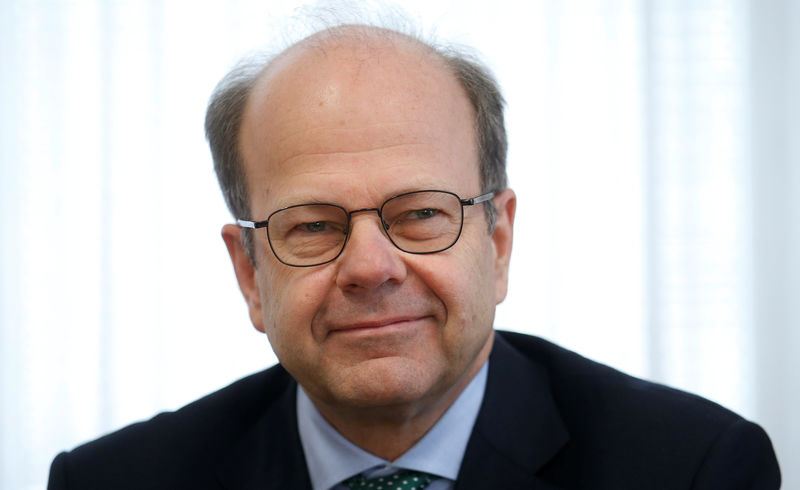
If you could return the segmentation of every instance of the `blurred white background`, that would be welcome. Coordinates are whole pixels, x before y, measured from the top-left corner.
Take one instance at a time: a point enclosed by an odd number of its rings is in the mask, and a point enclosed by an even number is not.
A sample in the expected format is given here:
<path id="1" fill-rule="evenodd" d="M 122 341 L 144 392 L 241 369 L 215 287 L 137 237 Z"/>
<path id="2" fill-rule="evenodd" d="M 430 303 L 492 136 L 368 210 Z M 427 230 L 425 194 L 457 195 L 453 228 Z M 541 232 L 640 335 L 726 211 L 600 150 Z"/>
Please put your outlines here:
<path id="1" fill-rule="evenodd" d="M 519 200 L 510 294 L 498 311 L 496 326 L 540 335 L 628 372 L 702 394 L 762 424 L 773 438 L 788 488 L 800 488 L 800 360 L 800 76 L 800 1 L 684 0 L 526 1 L 406 0 L 402 8 L 440 38 L 476 47 L 497 75 L 508 101 L 509 175 Z M 275 361 L 266 339 L 251 327 L 218 230 L 229 218 L 217 186 L 203 132 L 204 108 L 213 86 L 242 55 L 280 40 L 298 2 L 270 0 L 201 2 L 161 1 L 2 0 L 0 4 L 0 485 L 1 489 L 44 489 L 50 460 L 59 451 L 165 409 L 173 409 Z"/>

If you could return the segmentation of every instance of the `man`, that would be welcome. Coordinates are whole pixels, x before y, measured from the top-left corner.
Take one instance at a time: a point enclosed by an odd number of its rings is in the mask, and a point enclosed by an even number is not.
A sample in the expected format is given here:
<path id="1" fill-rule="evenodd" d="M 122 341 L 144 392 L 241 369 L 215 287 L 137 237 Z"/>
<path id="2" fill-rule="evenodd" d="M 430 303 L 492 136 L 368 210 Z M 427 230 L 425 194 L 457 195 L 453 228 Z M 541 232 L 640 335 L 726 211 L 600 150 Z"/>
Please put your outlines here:
<path id="1" fill-rule="evenodd" d="M 697 397 L 629 377 L 533 337 L 492 331 L 495 305 L 505 298 L 516 200 L 505 180 L 505 137 L 500 93 L 482 66 L 394 31 L 362 26 L 343 26 L 319 32 L 284 51 L 263 67 L 235 71 L 220 84 L 209 107 L 206 126 L 220 182 L 237 224 L 223 226 L 222 234 L 254 326 L 267 335 L 281 365 L 245 379 L 177 411 L 122 430 L 57 457 L 51 469 L 50 488 L 429 488 L 589 488 L 594 489 L 779 488 L 779 471 L 769 439 L 759 427 L 718 406 Z"/>

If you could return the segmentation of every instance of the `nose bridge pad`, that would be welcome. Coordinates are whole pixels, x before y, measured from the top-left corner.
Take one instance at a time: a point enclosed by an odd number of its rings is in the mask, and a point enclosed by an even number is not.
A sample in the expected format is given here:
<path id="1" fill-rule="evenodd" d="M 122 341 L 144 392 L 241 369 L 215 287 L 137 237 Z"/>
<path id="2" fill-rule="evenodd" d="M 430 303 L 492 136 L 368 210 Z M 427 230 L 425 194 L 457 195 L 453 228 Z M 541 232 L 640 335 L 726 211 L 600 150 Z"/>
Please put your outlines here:
<path id="1" fill-rule="evenodd" d="M 375 211 L 379 219 L 384 236 L 393 244 L 393 242 L 389 236 L 389 231 L 390 225 L 384 220 L 382 214 L 381 209 L 377 208 L 363 208 L 361 209 L 357 209 L 349 212 L 347 229 L 345 230 L 346 240 L 350 240 L 353 227 L 353 214 Z"/>

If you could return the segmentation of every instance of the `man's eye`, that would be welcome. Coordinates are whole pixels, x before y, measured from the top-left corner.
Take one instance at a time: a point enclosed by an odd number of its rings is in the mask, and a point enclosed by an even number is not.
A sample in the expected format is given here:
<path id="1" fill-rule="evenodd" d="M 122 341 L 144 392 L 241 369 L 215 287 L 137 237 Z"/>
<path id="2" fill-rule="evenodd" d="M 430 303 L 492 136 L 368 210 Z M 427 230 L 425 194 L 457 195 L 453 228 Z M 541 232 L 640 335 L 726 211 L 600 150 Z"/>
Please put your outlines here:
<path id="1" fill-rule="evenodd" d="M 312 222 L 300 224 L 298 227 L 301 231 L 316 233 L 325 231 L 329 229 L 327 222 L 323 221 L 319 221 L 315 222 Z"/>
<path id="2" fill-rule="evenodd" d="M 434 216 L 439 213 L 439 210 L 428 208 L 424 209 L 414 210 L 412 216 L 418 219 L 428 219 Z"/>

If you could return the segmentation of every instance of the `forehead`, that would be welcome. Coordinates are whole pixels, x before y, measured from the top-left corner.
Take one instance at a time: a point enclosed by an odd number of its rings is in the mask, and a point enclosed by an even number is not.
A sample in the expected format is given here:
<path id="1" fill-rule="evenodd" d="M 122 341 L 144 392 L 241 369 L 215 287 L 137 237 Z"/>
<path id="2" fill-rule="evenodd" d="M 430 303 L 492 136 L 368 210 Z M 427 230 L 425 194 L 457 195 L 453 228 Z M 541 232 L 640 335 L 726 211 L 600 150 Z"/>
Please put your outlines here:
<path id="1" fill-rule="evenodd" d="M 449 69 L 426 48 L 403 39 L 378 38 L 337 39 L 335 43 L 314 43 L 293 48 L 276 59 L 258 81 L 249 98 L 244 116 L 240 140 L 252 199 L 314 185 L 306 181 L 324 182 L 327 176 L 337 176 L 383 188 L 379 183 L 391 175 L 394 181 L 405 181 L 387 192 L 403 190 L 439 179 L 478 180 L 477 153 L 473 109 L 463 89 Z M 467 189 L 447 189 L 463 192 Z"/>

